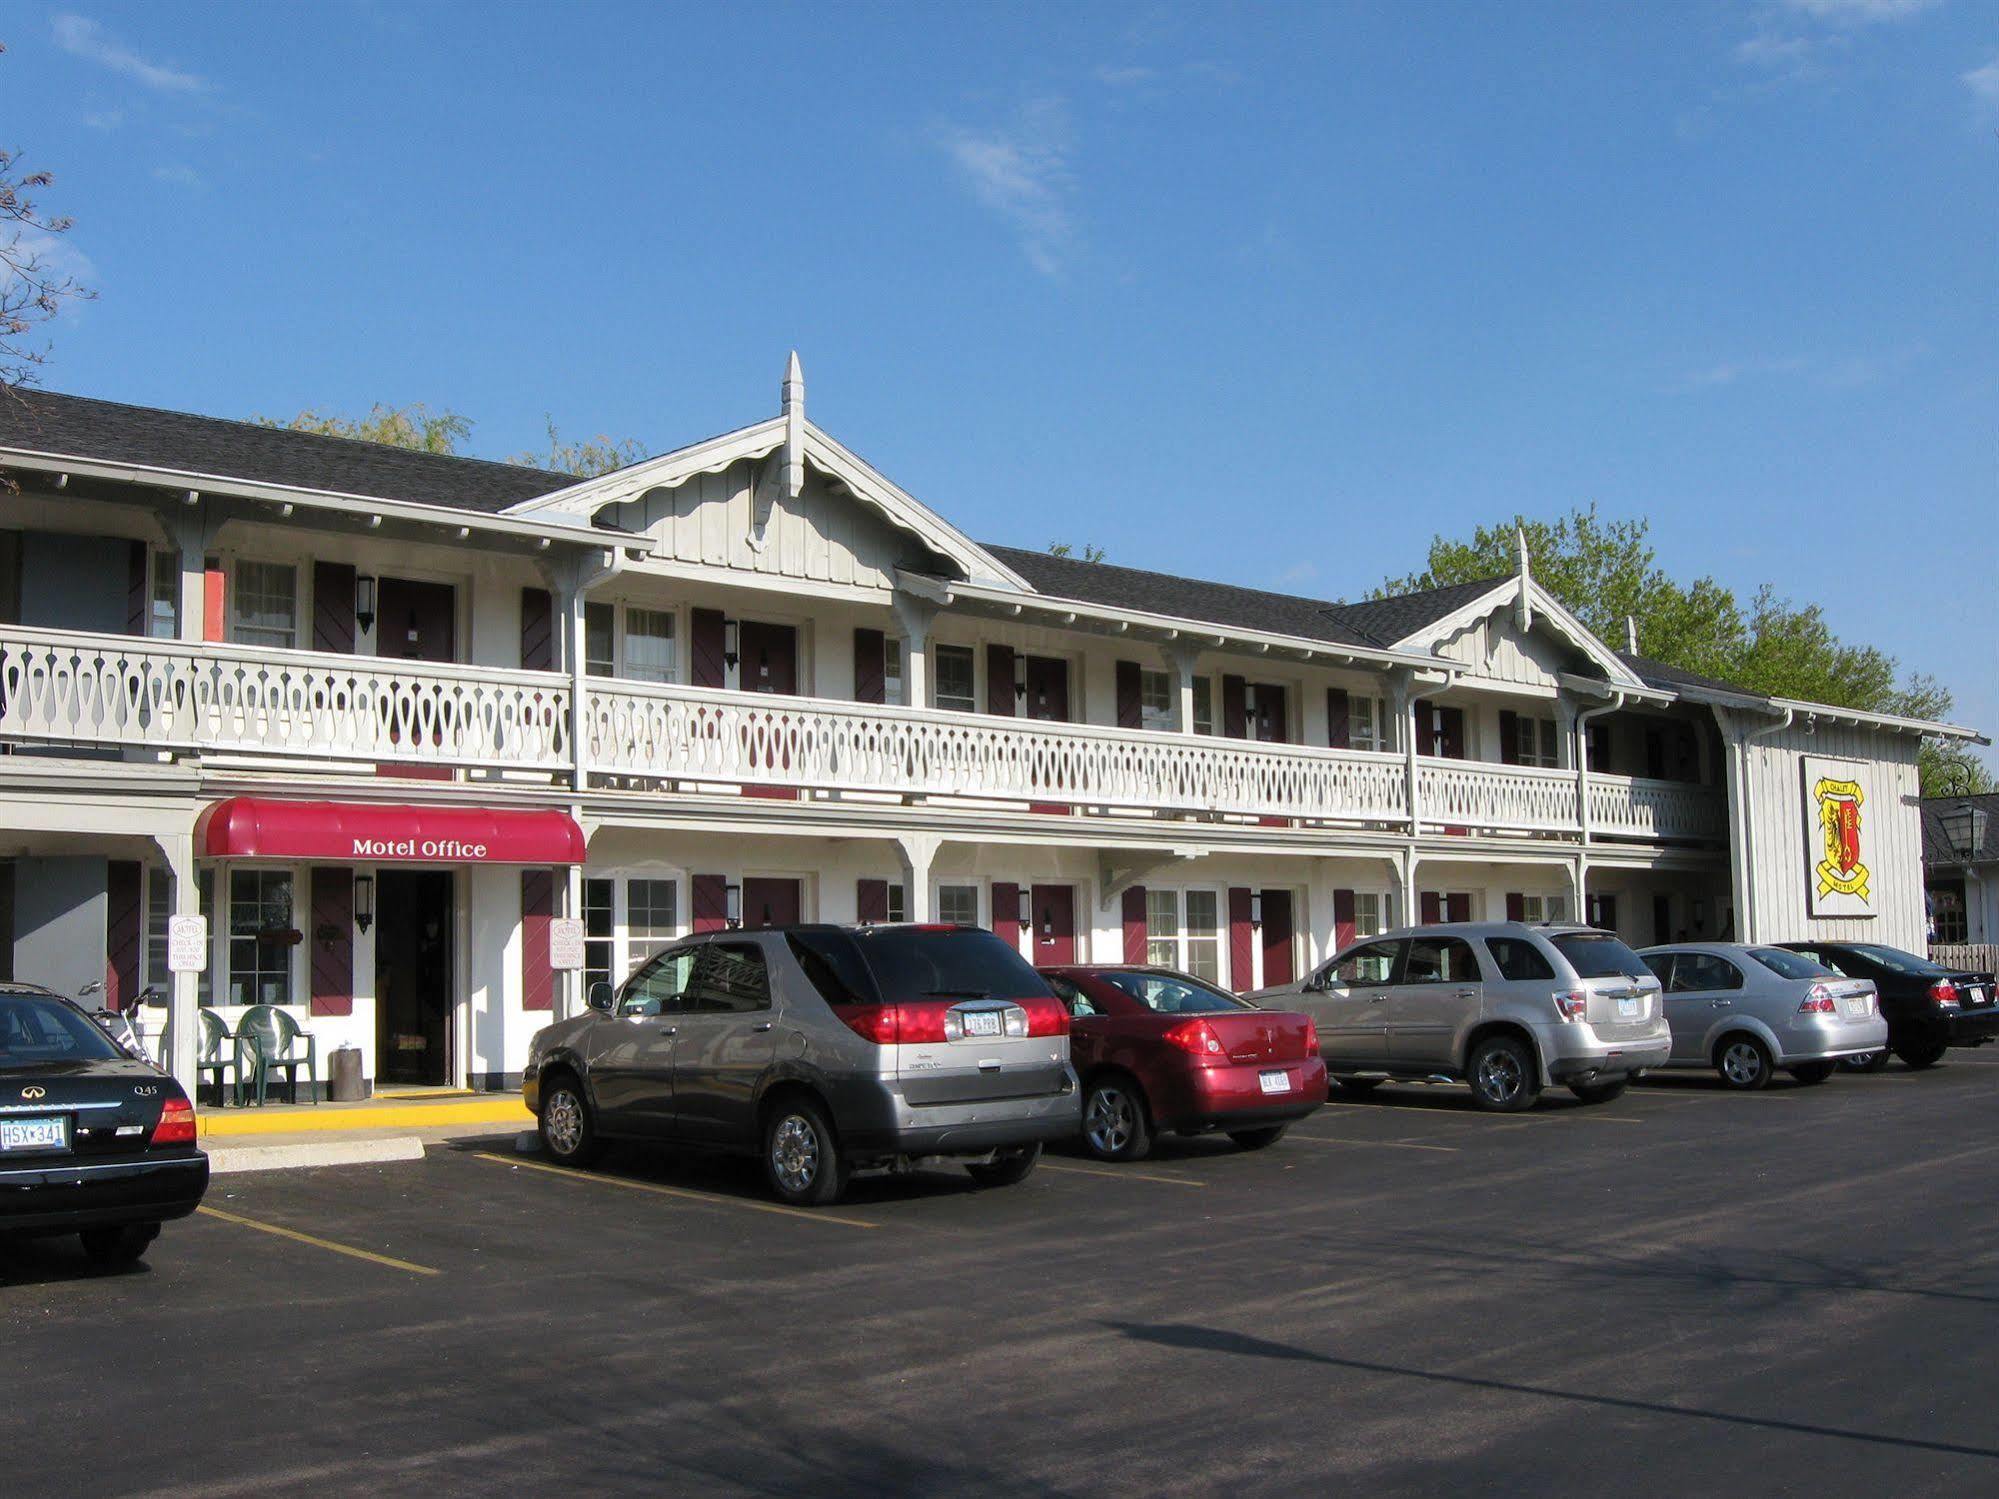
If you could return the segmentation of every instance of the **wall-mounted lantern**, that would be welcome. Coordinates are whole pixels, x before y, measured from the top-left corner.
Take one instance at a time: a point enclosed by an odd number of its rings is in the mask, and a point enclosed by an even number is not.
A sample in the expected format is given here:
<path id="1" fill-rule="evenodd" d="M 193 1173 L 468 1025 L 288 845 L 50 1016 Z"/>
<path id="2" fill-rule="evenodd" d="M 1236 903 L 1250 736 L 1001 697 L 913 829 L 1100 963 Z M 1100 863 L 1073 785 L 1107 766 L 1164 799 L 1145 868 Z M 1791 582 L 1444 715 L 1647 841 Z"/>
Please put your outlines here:
<path id="1" fill-rule="evenodd" d="M 738 666 L 740 658 L 739 651 L 739 621 L 727 618 L 724 623 L 724 648 L 723 655 L 726 665 L 732 669 Z"/>
<path id="2" fill-rule="evenodd" d="M 1027 674 L 1026 659 L 1024 655 L 1016 653 L 1014 657 L 1014 680 L 1013 689 L 1017 700 L 1024 700 L 1027 692 Z"/>
<path id="3" fill-rule="evenodd" d="M 362 575 L 356 577 L 355 592 L 355 614 L 357 623 L 363 632 L 372 630 L 376 615 L 376 597 L 377 581 L 374 576 Z"/>
<path id="4" fill-rule="evenodd" d="M 353 879 L 353 904 L 355 925 L 363 934 L 369 930 L 375 919 L 374 878 L 371 874 L 358 874 Z"/>
<path id="5" fill-rule="evenodd" d="M 1249 920 L 1252 927 L 1260 927 L 1263 919 L 1263 905 L 1261 891 L 1252 891 L 1249 900 Z"/>
<path id="6" fill-rule="evenodd" d="M 1967 801 L 1962 801 L 1949 811 L 1941 814 L 1939 820 L 1942 833 L 1956 861 L 1968 863 L 1974 861 L 1984 845 L 1987 822 L 1987 812 Z"/>
<path id="7" fill-rule="evenodd" d="M 725 886 L 725 924 L 730 929 L 740 929 L 742 922 L 742 889 L 740 884 L 730 883 Z"/>
<path id="8" fill-rule="evenodd" d="M 1030 927 L 1032 922 L 1031 893 L 1029 887 L 1023 886 L 1018 889 L 1016 910 L 1014 914 L 1017 923 L 1023 927 Z"/>

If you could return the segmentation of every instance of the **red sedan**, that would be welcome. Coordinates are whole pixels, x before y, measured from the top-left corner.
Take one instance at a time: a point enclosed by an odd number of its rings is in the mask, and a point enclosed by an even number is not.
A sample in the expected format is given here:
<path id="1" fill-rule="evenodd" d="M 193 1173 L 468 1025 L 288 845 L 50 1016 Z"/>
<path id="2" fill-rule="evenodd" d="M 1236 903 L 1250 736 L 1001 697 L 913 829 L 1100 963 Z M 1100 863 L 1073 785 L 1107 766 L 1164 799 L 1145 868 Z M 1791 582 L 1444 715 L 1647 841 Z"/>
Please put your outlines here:
<path id="1" fill-rule="evenodd" d="M 1131 1161 L 1145 1157 L 1157 1132 L 1225 1132 L 1242 1148 L 1259 1149 L 1277 1141 L 1290 1123 L 1316 1110 L 1327 1099 L 1327 1076 L 1312 1018 L 1296 1012 L 1264 1011 L 1191 975 L 1161 968 L 1104 965 L 1048 967 L 1040 971 L 1071 1011 L 1071 1056 L 1084 1090 L 1083 1140 L 1099 1160 Z"/>

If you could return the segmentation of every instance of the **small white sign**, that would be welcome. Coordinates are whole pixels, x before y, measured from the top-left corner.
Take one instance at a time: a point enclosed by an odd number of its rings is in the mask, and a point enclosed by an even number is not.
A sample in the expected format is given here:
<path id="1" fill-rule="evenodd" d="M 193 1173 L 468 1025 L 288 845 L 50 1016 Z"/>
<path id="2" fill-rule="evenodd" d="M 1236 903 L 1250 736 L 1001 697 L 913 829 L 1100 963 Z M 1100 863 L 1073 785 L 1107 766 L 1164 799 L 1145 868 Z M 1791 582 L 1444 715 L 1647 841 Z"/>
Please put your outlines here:
<path id="1" fill-rule="evenodd" d="M 170 917 L 168 923 L 168 968 L 171 973 L 201 973 L 207 970 L 209 951 L 207 918 L 195 915 Z"/>
<path id="2" fill-rule="evenodd" d="M 580 971 L 584 966 L 585 931 L 582 919 L 557 917 L 550 920 L 549 929 L 550 964 L 554 971 Z"/>

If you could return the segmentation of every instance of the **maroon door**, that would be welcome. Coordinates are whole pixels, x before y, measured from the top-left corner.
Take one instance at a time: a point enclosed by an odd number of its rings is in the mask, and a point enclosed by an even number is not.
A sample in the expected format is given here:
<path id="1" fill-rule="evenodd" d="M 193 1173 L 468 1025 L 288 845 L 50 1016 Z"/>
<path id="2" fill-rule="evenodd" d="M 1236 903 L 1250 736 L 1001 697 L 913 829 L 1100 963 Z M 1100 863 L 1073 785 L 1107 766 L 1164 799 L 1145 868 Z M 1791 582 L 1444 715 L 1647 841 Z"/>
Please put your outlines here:
<path id="1" fill-rule="evenodd" d="M 1030 656 L 1025 661 L 1026 694 L 1025 716 L 1032 719 L 1065 722 L 1069 720 L 1068 679 L 1068 663 L 1060 659 Z"/>
<path id="2" fill-rule="evenodd" d="M 451 585 L 383 577 L 377 583 L 376 642 L 378 657 L 446 663 L 455 659 L 455 592 Z M 453 708 L 449 698 L 436 703 L 438 720 L 427 736 L 414 698 L 393 702 L 388 710 L 390 737 L 397 745 L 417 744 L 427 737 L 431 745 L 442 744 Z M 452 767 L 432 761 L 413 764 L 391 763 L 378 766 L 378 774 L 425 779 L 451 779 Z"/>
<path id="3" fill-rule="evenodd" d="M 1269 986 L 1291 983 L 1295 975 L 1294 954 L 1293 900 L 1290 890 L 1264 889 L 1261 898 L 1263 962 L 1262 984 Z"/>
<path id="4" fill-rule="evenodd" d="M 1443 922 L 1460 923 L 1471 921 L 1471 898 L 1468 892 L 1447 893 L 1425 892 L 1420 895 L 1420 918 L 1423 925 Z"/>
<path id="5" fill-rule="evenodd" d="M 797 879 L 745 878 L 742 890 L 742 926 L 751 928 L 798 924 L 801 920 L 801 884 Z"/>
<path id="6" fill-rule="evenodd" d="M 1417 748 L 1420 755 L 1459 759 L 1466 755 L 1464 711 L 1456 707 L 1440 707 L 1421 699 L 1416 705 Z"/>
<path id="7" fill-rule="evenodd" d="M 796 632 L 792 627 L 745 620 L 738 625 L 738 684 L 742 691 L 795 695 L 797 691 L 797 665 Z"/>
<path id="8" fill-rule="evenodd" d="M 1288 719 L 1288 704 L 1286 690 L 1281 686 L 1258 682 L 1254 687 L 1254 711 L 1249 724 L 1251 739 L 1276 743 L 1286 742 Z"/>
<path id="9" fill-rule="evenodd" d="M 1074 894 L 1070 886 L 1034 885 L 1031 892 L 1031 908 L 1033 923 L 1032 961 L 1037 965 L 1070 964 L 1076 961 Z"/>

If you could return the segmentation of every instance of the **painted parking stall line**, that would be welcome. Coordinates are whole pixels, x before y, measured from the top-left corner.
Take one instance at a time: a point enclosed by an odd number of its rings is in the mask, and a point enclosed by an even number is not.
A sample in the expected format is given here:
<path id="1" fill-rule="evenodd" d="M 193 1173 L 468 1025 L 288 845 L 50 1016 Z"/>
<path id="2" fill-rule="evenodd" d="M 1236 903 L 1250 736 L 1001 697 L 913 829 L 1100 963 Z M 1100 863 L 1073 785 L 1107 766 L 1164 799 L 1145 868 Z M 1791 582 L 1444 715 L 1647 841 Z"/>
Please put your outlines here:
<path id="1" fill-rule="evenodd" d="M 1293 1129 L 1286 1137 L 1287 1141 L 1296 1140 L 1319 1145 L 1412 1150 L 1436 1153 L 1459 1153 L 1459 1148 L 1405 1140 L 1373 1140 L 1315 1134 Z"/>
<path id="2" fill-rule="evenodd" d="M 1115 1179 L 1151 1182 L 1200 1188 L 1208 1184 L 1200 1180 L 1183 1176 L 1172 1176 L 1135 1170 L 1091 1167 L 1065 1163 L 1052 1163 L 1044 1160 L 1037 1169 L 1065 1174 L 1082 1174 Z"/>
<path id="3" fill-rule="evenodd" d="M 198 1214 L 336 1254 L 361 1260 L 404 1272 L 430 1277 L 441 1275 L 440 1270 L 264 1221 L 233 1213 L 204 1204 L 196 1209 Z"/>
<path id="4" fill-rule="evenodd" d="M 590 1172 L 530 1160 L 510 1158 L 485 1152 L 470 1152 L 471 1158 L 503 1166 L 543 1173 L 574 1183 L 618 1188 L 714 1206 L 781 1215 L 821 1224 L 871 1230 L 882 1226 L 876 1222 L 823 1211 L 743 1199 L 722 1194 L 641 1181 L 609 1174 Z"/>

